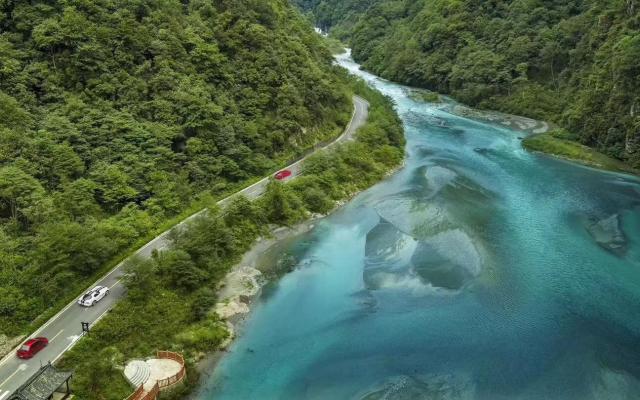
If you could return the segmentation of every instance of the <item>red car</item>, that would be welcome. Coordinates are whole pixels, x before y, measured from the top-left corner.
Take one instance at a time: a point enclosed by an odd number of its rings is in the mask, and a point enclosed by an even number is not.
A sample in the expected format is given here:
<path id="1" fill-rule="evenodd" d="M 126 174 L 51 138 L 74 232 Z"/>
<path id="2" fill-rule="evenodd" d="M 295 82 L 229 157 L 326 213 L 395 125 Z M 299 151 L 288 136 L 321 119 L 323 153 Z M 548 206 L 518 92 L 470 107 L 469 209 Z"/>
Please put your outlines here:
<path id="1" fill-rule="evenodd" d="M 289 170 L 285 170 L 287 169 L 277 172 L 274 176 L 274 178 L 278 180 L 283 180 L 292 175 L 292 172 Z"/>
<path id="2" fill-rule="evenodd" d="M 48 345 L 48 339 L 44 337 L 39 337 L 30 339 L 23 344 L 17 351 L 17 356 L 22 359 L 29 359 L 31 358 L 45 347 Z"/>

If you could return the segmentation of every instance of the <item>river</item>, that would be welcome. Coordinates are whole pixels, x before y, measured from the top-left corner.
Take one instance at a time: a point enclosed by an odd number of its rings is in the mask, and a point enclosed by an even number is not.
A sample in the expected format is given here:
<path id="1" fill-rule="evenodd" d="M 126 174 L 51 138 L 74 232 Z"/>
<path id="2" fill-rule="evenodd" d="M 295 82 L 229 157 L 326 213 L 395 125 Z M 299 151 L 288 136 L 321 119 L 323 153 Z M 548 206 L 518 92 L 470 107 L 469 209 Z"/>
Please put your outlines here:
<path id="1" fill-rule="evenodd" d="M 365 192 L 282 250 L 284 257 L 296 257 L 296 270 L 266 286 L 228 355 L 221 360 L 198 395 L 199 400 L 302 399 L 640 399 L 640 181 L 636 177 L 600 171 L 524 151 L 520 145 L 524 132 L 482 119 L 461 116 L 455 103 L 432 104 L 413 100 L 412 90 L 365 73 L 345 55 L 338 58 L 341 64 L 393 99 L 406 128 L 406 166 L 393 176 Z"/>

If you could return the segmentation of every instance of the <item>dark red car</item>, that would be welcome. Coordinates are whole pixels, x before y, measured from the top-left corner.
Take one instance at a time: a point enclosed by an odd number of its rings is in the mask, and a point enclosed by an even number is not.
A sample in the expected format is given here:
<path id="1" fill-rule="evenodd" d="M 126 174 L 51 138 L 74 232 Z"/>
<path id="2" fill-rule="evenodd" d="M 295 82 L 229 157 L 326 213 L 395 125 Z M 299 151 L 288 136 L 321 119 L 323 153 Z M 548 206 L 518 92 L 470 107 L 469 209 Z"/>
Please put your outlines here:
<path id="1" fill-rule="evenodd" d="M 30 339 L 23 344 L 17 351 L 17 356 L 22 359 L 29 359 L 31 358 L 45 347 L 48 345 L 48 339 L 44 337 L 39 337 Z"/>
<path id="2" fill-rule="evenodd" d="M 287 169 L 277 172 L 274 176 L 274 178 L 278 180 L 283 180 L 292 175 L 292 172 L 289 170 L 285 170 Z"/>

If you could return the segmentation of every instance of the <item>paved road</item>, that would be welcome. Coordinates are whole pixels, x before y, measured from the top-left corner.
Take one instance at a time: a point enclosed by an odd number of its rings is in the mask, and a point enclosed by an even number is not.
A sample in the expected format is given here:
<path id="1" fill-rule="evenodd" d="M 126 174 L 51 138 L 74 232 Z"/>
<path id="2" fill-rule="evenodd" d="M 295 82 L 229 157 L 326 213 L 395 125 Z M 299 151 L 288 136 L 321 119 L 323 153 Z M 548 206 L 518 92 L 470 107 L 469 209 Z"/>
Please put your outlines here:
<path id="1" fill-rule="evenodd" d="M 125 293 L 125 289 L 120 282 L 123 274 L 123 262 L 118 265 L 109 273 L 92 286 L 99 285 L 111 287 L 110 294 L 93 307 L 87 308 L 80 306 L 74 302 L 68 305 L 33 334 L 32 337 L 43 336 L 49 338 L 50 344 L 35 357 L 29 360 L 20 360 L 15 355 L 15 350 L 0 361 L 0 400 L 4 400 L 30 377 L 41 365 L 50 361 L 54 362 L 67 350 L 74 344 L 81 334 L 81 322 L 96 323 Z M 354 109 L 351 121 L 341 136 L 321 149 L 326 149 L 338 143 L 351 140 L 356 130 L 364 124 L 368 115 L 368 103 L 361 97 L 353 96 Z M 252 200 L 263 194 L 269 181 L 270 176 L 218 202 L 221 207 L 225 206 L 234 196 L 241 194 Z M 145 258 L 149 258 L 153 250 L 161 250 L 167 247 L 169 242 L 167 237 L 170 230 L 161 234 L 138 250 L 135 255 Z M 293 179 L 301 173 L 301 166 L 305 158 L 285 168 L 293 172 L 287 180 Z M 176 226 L 180 226 L 201 214 L 203 210 L 186 219 Z"/>

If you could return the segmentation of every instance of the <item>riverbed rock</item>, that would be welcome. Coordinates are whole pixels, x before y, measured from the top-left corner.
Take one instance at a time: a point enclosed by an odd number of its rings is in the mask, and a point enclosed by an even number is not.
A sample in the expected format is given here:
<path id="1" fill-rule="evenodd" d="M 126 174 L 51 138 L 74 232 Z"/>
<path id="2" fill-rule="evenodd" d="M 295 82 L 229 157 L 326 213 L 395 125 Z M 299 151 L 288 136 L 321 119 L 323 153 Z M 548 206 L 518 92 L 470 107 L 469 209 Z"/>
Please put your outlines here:
<path id="1" fill-rule="evenodd" d="M 626 237 L 621 227 L 620 217 L 617 213 L 610 216 L 590 223 L 589 222 L 586 228 L 593 239 L 603 248 L 616 254 L 621 255 L 626 251 L 627 243 Z"/>
<path id="2" fill-rule="evenodd" d="M 383 288 L 406 275 L 410 267 L 410 258 L 415 249 L 416 241 L 410 236 L 401 231 L 388 221 L 383 219 L 372 229 L 366 235 L 365 252 L 365 264 L 363 272 L 363 278 L 366 288 L 375 290 Z"/>
<path id="3" fill-rule="evenodd" d="M 220 285 L 219 296 L 219 302 L 215 305 L 214 310 L 221 318 L 225 319 L 233 317 L 240 314 L 247 314 L 250 310 L 249 305 L 251 298 L 259 292 L 261 286 L 259 281 L 262 275 L 260 271 L 252 267 L 244 266 L 229 272 Z"/>
<path id="4" fill-rule="evenodd" d="M 480 274 L 482 263 L 481 255 L 472 239 L 462 229 L 456 229 L 437 234 L 419 242 L 411 260 L 416 273 L 425 283 L 440 288 L 448 290 L 457 290 Z"/>
<path id="5" fill-rule="evenodd" d="M 240 296 L 233 296 L 233 297 L 225 299 L 225 301 L 220 302 L 215 305 L 214 310 L 222 319 L 228 319 L 236 316 L 242 314 L 248 314 L 250 311 L 249 305 L 246 303 L 240 300 Z"/>
<path id="6" fill-rule="evenodd" d="M 419 238 L 425 232 L 433 233 L 443 229 L 448 225 L 447 217 L 444 207 L 436 202 L 426 201 L 424 194 L 407 192 L 390 196 L 374 204 L 374 208 L 380 217 L 391 224 L 400 231 L 410 236 Z"/>
<path id="7" fill-rule="evenodd" d="M 229 272 L 225 277 L 221 283 L 221 288 L 219 294 L 220 299 L 224 299 L 240 295 L 253 296 L 259 291 L 260 287 L 259 279 L 262 275 L 260 271 L 255 268 L 247 266 L 243 266 Z"/>

